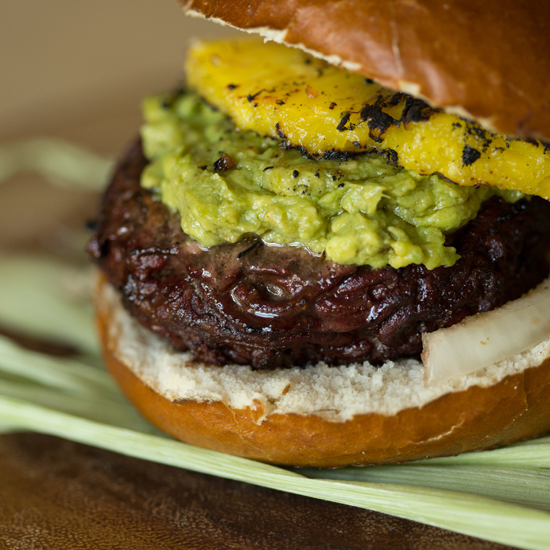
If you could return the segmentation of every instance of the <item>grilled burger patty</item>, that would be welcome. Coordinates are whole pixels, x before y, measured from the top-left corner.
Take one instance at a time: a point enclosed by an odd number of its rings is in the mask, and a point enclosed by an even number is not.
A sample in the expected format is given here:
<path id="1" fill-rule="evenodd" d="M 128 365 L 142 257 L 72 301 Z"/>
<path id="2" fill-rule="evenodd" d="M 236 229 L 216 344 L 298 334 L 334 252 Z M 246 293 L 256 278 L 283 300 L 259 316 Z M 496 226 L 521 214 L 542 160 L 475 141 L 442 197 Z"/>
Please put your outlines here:
<path id="1" fill-rule="evenodd" d="M 264 370 L 325 361 L 335 365 L 367 361 L 374 363 L 420 355 L 422 334 L 455 324 L 473 313 L 490 310 L 518 297 L 548 276 L 547 252 L 550 247 L 550 203 L 537 197 L 511 204 L 494 197 L 483 205 L 476 219 L 447 237 L 447 245 L 454 246 L 462 257 L 453 267 L 439 267 L 431 271 L 419 264 L 399 269 L 335 264 L 294 246 L 267 246 L 253 236 L 234 244 L 218 245 L 206 251 L 182 232 L 180 219 L 140 185 L 140 174 L 147 163 L 139 142 L 133 145 L 119 165 L 103 201 L 97 233 L 87 248 L 116 289 L 120 291 L 125 307 L 139 322 L 181 350 L 190 350 L 202 361 L 219 364 L 233 362 Z"/>

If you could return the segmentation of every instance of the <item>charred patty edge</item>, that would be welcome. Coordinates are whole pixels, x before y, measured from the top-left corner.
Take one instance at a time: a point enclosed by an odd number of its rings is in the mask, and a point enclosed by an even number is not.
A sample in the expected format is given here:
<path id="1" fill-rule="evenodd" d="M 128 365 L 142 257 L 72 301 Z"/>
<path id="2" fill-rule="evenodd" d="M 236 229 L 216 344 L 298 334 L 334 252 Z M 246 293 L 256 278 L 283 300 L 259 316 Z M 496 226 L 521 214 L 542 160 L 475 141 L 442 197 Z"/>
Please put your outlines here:
<path id="1" fill-rule="evenodd" d="M 217 364 L 238 363 L 262 370 L 325 362 L 334 365 L 369 361 L 375 365 L 400 358 L 418 356 L 421 350 L 421 334 L 460 322 L 466 316 L 496 308 L 532 289 L 548 275 L 547 253 L 550 246 L 550 203 L 534 197 L 511 205 L 495 197 L 486 202 L 474 220 L 448 237 L 447 244 L 456 247 L 462 258 L 453 266 L 430 270 L 418 264 L 399 269 L 335 264 L 298 247 L 268 246 L 253 235 L 235 244 L 223 244 L 205 251 L 182 232 L 180 219 L 140 185 L 140 174 L 147 163 L 139 142 L 130 147 L 119 165 L 103 199 L 97 232 L 87 248 L 114 287 L 121 293 L 124 307 L 142 324 L 166 340 L 176 349 L 193 351 L 199 360 Z"/>

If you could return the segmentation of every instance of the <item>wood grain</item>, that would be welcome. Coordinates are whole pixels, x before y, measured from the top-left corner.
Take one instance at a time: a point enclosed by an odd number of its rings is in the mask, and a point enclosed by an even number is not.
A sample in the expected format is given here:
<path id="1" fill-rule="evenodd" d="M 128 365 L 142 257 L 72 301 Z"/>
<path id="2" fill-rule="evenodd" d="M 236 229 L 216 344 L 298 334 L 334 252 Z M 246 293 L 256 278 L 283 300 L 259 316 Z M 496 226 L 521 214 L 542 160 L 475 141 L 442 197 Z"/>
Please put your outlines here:
<path id="1" fill-rule="evenodd" d="M 511 548 L 413 522 L 346 506 L 256 487 L 127 457 L 48 436 L 32 434 L 0 435 L 0 548 L 12 550 L 55 549 L 59 550 L 102 549 L 175 549 L 212 550 L 225 549 L 376 550 L 505 550 Z"/>

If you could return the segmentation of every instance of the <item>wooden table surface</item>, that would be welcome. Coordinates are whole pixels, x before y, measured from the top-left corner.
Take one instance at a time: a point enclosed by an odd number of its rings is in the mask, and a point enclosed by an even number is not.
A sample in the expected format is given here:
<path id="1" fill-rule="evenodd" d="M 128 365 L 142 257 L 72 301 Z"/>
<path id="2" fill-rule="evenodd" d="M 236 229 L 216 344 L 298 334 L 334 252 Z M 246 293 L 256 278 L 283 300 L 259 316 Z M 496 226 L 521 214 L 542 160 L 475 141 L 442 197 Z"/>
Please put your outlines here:
<path id="1" fill-rule="evenodd" d="M 0 435 L 0 548 L 24 550 L 39 549 L 75 550 L 108 548 L 118 550 L 155 549 L 217 550 L 221 549 L 356 550 L 504 550 L 508 547 L 374 512 L 275 491 L 140 460 L 48 436 L 32 434 Z"/>

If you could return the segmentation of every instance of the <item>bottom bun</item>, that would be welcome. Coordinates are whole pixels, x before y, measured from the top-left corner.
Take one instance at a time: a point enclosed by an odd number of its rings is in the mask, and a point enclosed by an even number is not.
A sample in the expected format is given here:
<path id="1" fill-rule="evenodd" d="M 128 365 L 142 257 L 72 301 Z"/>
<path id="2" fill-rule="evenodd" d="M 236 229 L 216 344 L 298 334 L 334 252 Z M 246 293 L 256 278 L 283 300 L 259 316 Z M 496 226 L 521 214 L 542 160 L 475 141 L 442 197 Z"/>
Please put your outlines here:
<path id="1" fill-rule="evenodd" d="M 240 366 L 221 367 L 194 362 L 190 354 L 174 351 L 134 321 L 123 309 L 114 290 L 102 279 L 98 286 L 98 323 L 105 358 L 110 371 L 128 397 L 148 420 L 172 436 L 194 445 L 275 464 L 318 467 L 334 467 L 403 462 L 490 448 L 538 436 L 550 431 L 550 341 L 545 342 L 532 351 L 440 388 L 424 390 L 419 362 L 391 363 L 377 370 L 369 365 L 343 367 L 320 366 L 271 372 L 259 372 Z M 349 409 L 343 392 L 348 386 L 351 390 Z M 403 385 L 403 404 L 399 403 L 399 384 Z M 384 379 L 389 381 L 388 390 L 380 384 Z M 332 387 L 336 396 L 327 395 Z"/>

